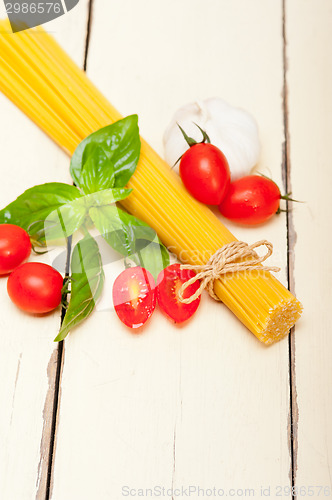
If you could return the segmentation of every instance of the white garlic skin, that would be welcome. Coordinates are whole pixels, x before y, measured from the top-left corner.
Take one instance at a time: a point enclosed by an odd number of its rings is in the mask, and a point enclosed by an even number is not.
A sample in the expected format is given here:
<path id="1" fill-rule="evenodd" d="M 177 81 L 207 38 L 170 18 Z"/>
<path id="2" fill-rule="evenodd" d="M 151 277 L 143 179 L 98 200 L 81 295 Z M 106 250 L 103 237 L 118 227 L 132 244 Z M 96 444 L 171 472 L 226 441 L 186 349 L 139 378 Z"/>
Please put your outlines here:
<path id="1" fill-rule="evenodd" d="M 227 158 L 230 168 L 232 181 L 248 174 L 258 162 L 261 150 L 257 124 L 254 118 L 244 110 L 230 105 L 220 98 L 211 98 L 186 105 L 177 110 L 166 130 L 163 138 L 166 162 L 172 167 L 189 147 L 177 124 L 181 126 L 188 136 L 192 137 L 199 142 L 202 140 L 202 135 L 195 123 L 205 130 L 213 144 L 221 150 Z"/>

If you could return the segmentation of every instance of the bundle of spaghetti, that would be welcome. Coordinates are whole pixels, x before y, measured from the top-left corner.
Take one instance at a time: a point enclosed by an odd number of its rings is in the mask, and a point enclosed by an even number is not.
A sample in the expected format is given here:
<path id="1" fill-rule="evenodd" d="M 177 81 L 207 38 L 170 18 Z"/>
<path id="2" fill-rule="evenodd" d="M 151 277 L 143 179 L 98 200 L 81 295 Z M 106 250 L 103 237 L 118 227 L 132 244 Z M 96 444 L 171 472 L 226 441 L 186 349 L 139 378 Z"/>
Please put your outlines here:
<path id="1" fill-rule="evenodd" d="M 78 144 L 87 136 L 98 129 L 118 120 L 121 116 L 52 37 L 40 27 L 12 34 L 8 23 L 3 20 L 0 24 L 0 90 L 69 154 L 73 153 Z M 182 262 L 192 264 L 205 264 L 221 246 L 237 240 L 232 234 L 209 209 L 192 198 L 185 189 L 180 179 L 147 143 L 142 139 L 141 155 L 137 168 L 128 185 L 134 191 L 122 204 L 129 212 L 143 220 L 155 229 L 163 242 Z M 254 270 L 229 274 L 215 281 L 214 290 L 218 297 L 260 341 L 270 344 L 284 337 L 300 316 L 302 307 L 299 301 L 273 276 L 262 268 L 259 272 Z"/>

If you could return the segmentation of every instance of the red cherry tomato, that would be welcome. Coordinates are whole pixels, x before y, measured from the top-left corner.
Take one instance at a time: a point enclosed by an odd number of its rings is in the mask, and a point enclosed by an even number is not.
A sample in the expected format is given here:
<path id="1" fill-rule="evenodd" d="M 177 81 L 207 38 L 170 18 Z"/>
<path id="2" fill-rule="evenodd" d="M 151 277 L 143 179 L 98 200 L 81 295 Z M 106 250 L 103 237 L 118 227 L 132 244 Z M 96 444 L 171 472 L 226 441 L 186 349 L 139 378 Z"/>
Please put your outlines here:
<path id="1" fill-rule="evenodd" d="M 160 306 L 163 311 L 170 320 L 176 323 L 182 323 L 191 317 L 197 309 L 200 303 L 200 296 L 190 304 L 186 304 L 180 301 L 178 297 L 178 291 L 185 282 L 197 274 L 191 270 L 180 270 L 180 264 L 174 264 L 165 268 L 159 275 L 157 281 L 157 299 Z M 185 290 L 184 294 L 184 298 L 187 298 L 197 291 L 200 282 L 196 281 Z"/>
<path id="2" fill-rule="evenodd" d="M 60 273 L 52 267 L 46 264 L 42 263 L 29 262 L 21 265 L 12 272 L 8 278 L 7 289 L 9 296 L 15 305 L 26 312 L 33 313 L 47 313 L 58 307 L 61 302 L 62 295 L 63 279 Z"/>
<path id="3" fill-rule="evenodd" d="M 10 224 L 0 224 L 0 275 L 5 275 L 11 272 L 21 264 L 30 256 L 31 250 L 31 244 L 29 236 L 25 230 L 18 226 Z"/>
<path id="4" fill-rule="evenodd" d="M 229 187 L 230 181 L 230 172 L 227 160 L 223 153 L 214 145 L 207 143 L 199 143 L 190 147 L 184 154 L 181 159 L 180 166 L 180 175 L 183 182 L 188 191 L 198 200 L 203 203 L 211 205 L 219 205 L 223 199 Z"/>
<path id="5" fill-rule="evenodd" d="M 277 185 L 271 180 L 258 175 L 249 175 L 232 182 L 226 195 L 219 207 L 221 214 L 231 220 L 243 224 L 250 225 L 254 225 L 262 223 L 268 220 L 278 211 L 281 197 L 280 191 Z"/>
<path id="6" fill-rule="evenodd" d="M 155 281 L 150 272 L 140 266 L 125 269 L 116 279 L 113 286 L 113 301 L 116 313 L 121 321 L 127 326 L 134 329 L 141 327 L 150 317 L 155 309 L 156 303 Z"/>

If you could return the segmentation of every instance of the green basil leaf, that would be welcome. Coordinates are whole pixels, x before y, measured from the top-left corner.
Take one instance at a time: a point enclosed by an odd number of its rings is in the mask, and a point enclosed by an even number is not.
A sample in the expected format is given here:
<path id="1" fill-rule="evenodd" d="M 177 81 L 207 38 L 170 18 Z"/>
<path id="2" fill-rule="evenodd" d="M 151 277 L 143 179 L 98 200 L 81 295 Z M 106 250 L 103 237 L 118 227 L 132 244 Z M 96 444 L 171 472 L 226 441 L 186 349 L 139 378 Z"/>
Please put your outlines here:
<path id="1" fill-rule="evenodd" d="M 113 204 L 124 199 L 129 196 L 133 189 L 117 188 L 113 189 L 108 189 L 100 191 L 86 195 L 79 200 L 86 208 L 88 210 L 93 207 L 96 207 Z"/>
<path id="2" fill-rule="evenodd" d="M 150 271 L 154 277 L 169 263 L 169 257 L 167 249 L 161 243 L 155 231 L 144 222 L 114 206 L 105 206 L 89 209 L 89 215 L 100 233 L 111 247 L 124 256 L 133 260 L 137 265 L 141 265 Z"/>
<path id="3" fill-rule="evenodd" d="M 156 281 L 159 274 L 162 270 L 170 264 L 170 260 L 169 253 L 165 246 L 158 241 L 153 242 L 145 240 L 138 240 L 136 244 L 136 254 L 129 257 L 136 263 L 136 264 L 145 268 L 150 271 L 150 272 Z"/>
<path id="4" fill-rule="evenodd" d="M 50 241 L 61 238 L 67 238 L 80 228 L 88 214 L 90 208 L 94 207 L 107 206 L 125 198 L 132 191 L 129 189 L 119 189 L 115 188 L 97 192 L 82 197 L 69 203 L 63 205 L 49 215 L 45 221 L 44 228 L 44 234 L 39 239 L 46 239 L 48 245 L 52 243 Z"/>
<path id="5" fill-rule="evenodd" d="M 137 115 L 131 115 L 99 130 L 93 133 L 81 142 L 75 151 L 72 158 L 70 168 L 70 172 L 75 184 L 83 189 L 86 180 L 83 179 L 83 171 L 85 161 L 92 156 L 100 154 L 100 150 L 92 148 L 91 144 L 101 147 L 113 165 L 115 178 L 114 187 L 124 187 L 128 182 L 135 170 L 139 158 L 141 145 L 138 126 L 138 119 Z M 89 148 L 86 154 L 85 152 L 87 147 Z"/>
<path id="6" fill-rule="evenodd" d="M 67 238 L 80 228 L 83 223 L 88 211 L 84 203 L 84 198 L 80 198 L 64 205 L 63 205 L 49 215 L 46 219 L 44 225 L 44 233 L 39 239 L 46 239 L 46 246 L 51 245 L 51 241 L 60 238 Z"/>
<path id="7" fill-rule="evenodd" d="M 14 201 L 0 211 L 0 223 L 9 223 L 17 225 L 27 230 L 31 224 L 35 223 L 33 227 L 33 232 L 36 232 L 44 228 L 44 222 L 51 212 L 68 202 L 80 198 L 81 194 L 77 188 L 71 185 L 60 183 L 48 183 L 35 186 L 27 190 Z"/>
<path id="8" fill-rule="evenodd" d="M 93 208 L 89 210 L 90 217 L 100 233 L 109 244 L 113 248 L 124 256 L 128 256 L 136 252 L 136 239 L 145 239 L 153 241 L 156 235 L 155 231 L 143 222 L 121 210 L 115 206 L 102 206 L 104 207 Z"/>
<path id="9" fill-rule="evenodd" d="M 114 186 L 115 178 L 115 171 L 114 166 L 110 158 L 110 154 L 100 145 L 93 143 L 89 143 L 85 148 L 82 160 L 83 164 L 81 184 L 81 188 L 84 194 L 94 193 L 94 192 L 111 188 Z"/>
<path id="10" fill-rule="evenodd" d="M 97 243 L 90 235 L 86 235 L 74 248 L 71 260 L 71 296 L 69 305 L 59 333 L 55 340 L 57 342 L 63 340 L 71 330 L 89 316 L 93 310 L 96 302 L 101 294 L 104 282 L 104 274 L 101 257 Z"/>
<path id="11" fill-rule="evenodd" d="M 151 241 L 155 241 L 156 237 L 156 233 L 154 229 L 149 226 L 148 224 L 132 215 L 118 208 L 118 215 L 120 219 L 123 228 L 125 228 L 126 233 L 133 238 L 134 241 L 140 239 Z"/>

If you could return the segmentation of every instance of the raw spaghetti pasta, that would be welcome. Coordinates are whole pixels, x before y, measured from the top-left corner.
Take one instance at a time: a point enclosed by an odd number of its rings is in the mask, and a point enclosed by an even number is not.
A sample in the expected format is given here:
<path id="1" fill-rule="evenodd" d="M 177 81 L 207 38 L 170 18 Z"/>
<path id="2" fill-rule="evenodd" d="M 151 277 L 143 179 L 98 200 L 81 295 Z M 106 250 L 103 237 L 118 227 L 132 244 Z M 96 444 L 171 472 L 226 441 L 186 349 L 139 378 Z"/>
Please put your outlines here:
<path id="1" fill-rule="evenodd" d="M 100 128 L 118 120 L 121 116 L 96 88 L 81 69 L 76 65 L 50 35 L 40 28 L 36 28 L 8 35 L 10 31 L 9 23 L 3 20 L 0 24 L 0 89 L 26 114 L 69 154 L 73 153 L 77 146 L 86 136 Z M 208 208 L 191 197 L 183 186 L 180 179 L 146 142 L 142 140 L 141 156 L 136 170 L 128 185 L 134 192 L 121 203 L 127 210 L 154 228 L 165 245 L 185 263 L 203 265 L 221 246 L 237 240 Z M 302 307 L 299 301 L 269 272 L 262 269 L 258 272 L 249 270 L 227 275 L 215 281 L 214 290 L 219 298 L 261 342 L 270 344 L 284 337 L 300 316 Z"/>

